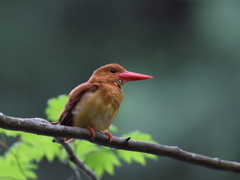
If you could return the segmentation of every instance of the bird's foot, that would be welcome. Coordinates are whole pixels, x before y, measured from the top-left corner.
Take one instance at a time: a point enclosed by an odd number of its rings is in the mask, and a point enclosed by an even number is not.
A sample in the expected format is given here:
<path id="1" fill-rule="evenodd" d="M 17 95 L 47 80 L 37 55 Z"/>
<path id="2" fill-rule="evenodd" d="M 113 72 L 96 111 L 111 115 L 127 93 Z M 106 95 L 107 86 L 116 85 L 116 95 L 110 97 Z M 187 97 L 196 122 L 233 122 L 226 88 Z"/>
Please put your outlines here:
<path id="1" fill-rule="evenodd" d="M 49 122 L 53 125 L 58 125 L 60 123 L 57 121 L 55 122 Z"/>
<path id="2" fill-rule="evenodd" d="M 109 136 L 109 143 L 113 142 L 112 141 L 112 137 L 113 138 L 112 134 L 108 132 L 105 132 L 107 133 L 103 133 Z"/>
<path id="3" fill-rule="evenodd" d="M 95 130 L 93 128 L 89 127 L 83 127 L 90 130 L 92 140 L 96 139 L 95 138 Z"/>
<path id="4" fill-rule="evenodd" d="M 64 142 L 67 143 L 68 143 L 74 140 L 73 138 L 64 138 Z"/>

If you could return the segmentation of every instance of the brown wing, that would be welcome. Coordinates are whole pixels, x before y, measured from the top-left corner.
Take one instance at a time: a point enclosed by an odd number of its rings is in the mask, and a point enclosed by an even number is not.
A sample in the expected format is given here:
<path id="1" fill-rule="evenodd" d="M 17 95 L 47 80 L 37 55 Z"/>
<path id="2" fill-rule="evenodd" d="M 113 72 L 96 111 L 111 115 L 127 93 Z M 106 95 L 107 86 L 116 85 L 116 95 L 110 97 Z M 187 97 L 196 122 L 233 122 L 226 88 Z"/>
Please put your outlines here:
<path id="1" fill-rule="evenodd" d="M 99 85 L 98 84 L 94 84 L 90 83 L 86 82 L 88 83 L 84 83 L 76 87 L 70 92 L 68 101 L 67 102 L 65 108 L 64 108 L 58 121 L 61 125 L 70 126 L 74 125 L 73 124 L 73 116 L 72 112 L 77 104 L 81 101 L 82 97 L 86 94 L 90 92 L 94 92 L 98 90 L 99 89 Z"/>

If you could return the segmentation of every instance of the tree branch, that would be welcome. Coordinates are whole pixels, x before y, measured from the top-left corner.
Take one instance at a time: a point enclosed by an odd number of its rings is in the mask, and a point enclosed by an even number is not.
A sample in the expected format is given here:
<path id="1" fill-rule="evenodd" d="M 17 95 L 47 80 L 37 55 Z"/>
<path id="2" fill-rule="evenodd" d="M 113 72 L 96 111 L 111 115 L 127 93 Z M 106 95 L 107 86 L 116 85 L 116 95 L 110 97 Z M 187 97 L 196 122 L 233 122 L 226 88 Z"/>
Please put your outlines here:
<path id="1" fill-rule="evenodd" d="M 0 114 L 0 127 L 6 129 L 11 130 L 22 131 L 42 135 L 55 137 L 70 138 L 81 139 L 89 141 L 93 143 L 113 148 L 125 150 L 132 151 L 147 153 L 156 155 L 161 156 L 169 157 L 181 161 L 201 166 L 218 170 L 230 171 L 240 173 L 240 163 L 221 160 L 218 158 L 212 158 L 197 154 L 181 150 L 179 147 L 167 146 L 145 142 L 116 137 L 113 137 L 113 140 L 110 144 L 108 136 L 99 132 L 96 132 L 96 139 L 92 141 L 90 132 L 87 129 L 81 128 L 62 126 L 57 126 L 49 124 L 46 120 L 39 118 L 19 118 L 11 117 Z"/>
<path id="2" fill-rule="evenodd" d="M 55 141 L 61 144 L 63 148 L 64 148 L 68 155 L 69 160 L 72 162 L 82 171 L 90 178 L 88 179 L 95 180 L 100 180 L 97 177 L 96 173 L 93 171 L 82 161 L 77 158 L 73 150 L 72 151 L 72 147 L 68 144 L 70 143 L 65 143 L 63 138 L 54 138 Z"/>

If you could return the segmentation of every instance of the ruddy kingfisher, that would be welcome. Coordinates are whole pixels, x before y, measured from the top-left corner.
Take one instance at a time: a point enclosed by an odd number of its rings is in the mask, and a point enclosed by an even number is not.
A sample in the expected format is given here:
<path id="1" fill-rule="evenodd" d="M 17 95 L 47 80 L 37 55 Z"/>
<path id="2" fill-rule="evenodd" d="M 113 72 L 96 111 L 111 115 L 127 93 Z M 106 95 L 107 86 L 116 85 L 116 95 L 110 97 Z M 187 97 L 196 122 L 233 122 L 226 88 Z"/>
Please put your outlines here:
<path id="1" fill-rule="evenodd" d="M 123 97 L 122 89 L 125 83 L 131 81 L 143 80 L 152 78 L 152 76 L 126 71 L 123 67 L 117 64 L 113 63 L 101 67 L 94 71 L 92 75 L 87 82 L 79 85 L 72 90 L 69 95 L 69 98 L 64 108 L 58 121 L 51 124 L 58 124 L 66 126 L 80 127 L 90 129 L 92 139 L 95 139 L 95 130 L 107 134 L 109 137 L 109 142 L 113 141 L 112 140 L 112 134 L 108 132 L 109 127 L 115 118 L 118 112 L 119 108 L 124 96 Z M 73 139 L 65 139 L 65 142 L 69 142 Z"/>

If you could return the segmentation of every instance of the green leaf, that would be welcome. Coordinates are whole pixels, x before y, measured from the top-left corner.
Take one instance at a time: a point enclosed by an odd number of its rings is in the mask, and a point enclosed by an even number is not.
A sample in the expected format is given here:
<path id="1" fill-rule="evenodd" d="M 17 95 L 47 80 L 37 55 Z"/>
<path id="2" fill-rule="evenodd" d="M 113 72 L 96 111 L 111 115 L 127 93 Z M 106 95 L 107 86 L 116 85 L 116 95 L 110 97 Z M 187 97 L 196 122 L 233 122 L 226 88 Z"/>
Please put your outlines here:
<path id="1" fill-rule="evenodd" d="M 9 177 L 14 179 L 15 178 L 25 179 L 29 178 L 33 179 L 37 179 L 37 176 L 34 171 L 38 166 L 37 166 L 36 162 L 40 162 L 45 156 L 49 161 L 51 161 L 57 156 L 60 154 L 59 151 L 61 146 L 57 143 L 53 143 L 51 137 L 41 136 L 29 133 L 26 133 L 22 132 L 17 142 L 13 143 L 4 154 L 3 156 L 0 156 L 0 174 L 3 176 Z M 11 132 L 10 135 L 12 135 Z"/>
<path id="2" fill-rule="evenodd" d="M 118 155 L 120 158 L 128 163 L 132 163 L 130 162 L 134 161 L 141 164 L 142 165 L 146 165 L 146 161 L 145 158 L 149 158 L 155 160 L 157 160 L 157 156 L 149 154 L 136 152 L 121 150 L 116 150 Z M 154 143 L 158 143 L 156 141 L 152 140 L 152 139 L 151 135 L 144 133 L 142 133 L 138 131 L 133 131 L 135 132 L 132 132 L 122 136 L 123 137 L 128 138 L 126 137 L 131 137 L 132 140 L 136 140 L 148 142 Z"/>
<path id="3" fill-rule="evenodd" d="M 22 134 L 24 133 L 20 131 L 16 131 L 1 129 L 0 127 L 0 133 L 4 133 L 5 135 L 15 137 Z"/>
<path id="4" fill-rule="evenodd" d="M 26 178 L 21 172 L 18 165 L 15 160 L 15 159 L 10 160 L 4 157 L 1 157 L 0 155 L 0 175 L 3 177 L 11 177 L 8 179 L 16 179 L 14 178 L 18 179 L 27 180 L 27 176 Z"/>
<path id="5" fill-rule="evenodd" d="M 114 175 L 114 165 L 118 166 L 122 165 L 121 164 L 118 158 L 112 151 L 107 148 L 102 147 L 98 152 L 87 155 L 84 159 L 84 162 L 92 169 L 97 173 L 98 177 L 100 177 L 103 175 L 104 171 L 108 172 L 110 175 Z"/>
<path id="6" fill-rule="evenodd" d="M 115 125 L 111 124 L 109 128 L 109 131 L 112 132 L 118 132 L 118 129 Z"/>
<path id="7" fill-rule="evenodd" d="M 35 135 L 35 134 L 24 133 L 21 137 L 21 140 L 31 148 L 33 150 L 27 151 L 24 152 L 31 152 L 31 155 L 28 156 L 35 156 L 30 158 L 34 159 L 38 162 L 45 156 L 48 160 L 50 163 L 58 154 L 59 156 L 60 145 L 57 143 L 53 143 L 52 140 L 53 138 L 51 137 Z M 37 154 L 34 154 L 35 153 Z"/>
<path id="8" fill-rule="evenodd" d="M 11 177 L 13 179 L 27 179 L 28 177 L 31 178 L 36 179 L 37 177 L 33 170 L 37 168 L 37 165 L 32 162 L 22 160 L 26 157 L 23 157 L 24 155 L 27 156 L 28 153 L 24 152 L 21 152 L 20 148 L 20 144 L 22 143 L 14 143 L 13 147 L 12 147 L 6 152 L 4 156 L 0 157 L 0 172 L 1 176 Z"/>
<path id="9" fill-rule="evenodd" d="M 87 141 L 81 140 L 74 140 L 73 145 L 72 147 L 78 158 L 83 159 L 89 154 L 94 152 L 98 152 L 98 151 L 100 148 L 100 146 L 98 146 L 95 144 L 91 143 Z"/>
<path id="10" fill-rule="evenodd" d="M 1 132 L 7 135 L 8 136 L 15 136 L 20 135 L 20 139 L 23 141 L 16 142 L 9 148 L 13 149 L 16 148 L 18 152 L 22 153 L 22 158 L 26 157 L 26 161 L 35 160 L 38 162 L 44 157 L 44 154 L 50 162 L 51 161 L 52 161 L 59 150 L 59 146 L 56 146 L 56 144 L 52 143 L 52 139 L 51 137 L 41 136 L 29 133 L 6 130 Z M 14 147 L 18 144 L 18 148 Z M 26 153 L 24 152 L 31 152 L 30 154 Z"/>
<path id="11" fill-rule="evenodd" d="M 26 176 L 33 179 L 37 179 L 37 176 L 35 172 L 31 171 L 27 170 L 29 171 L 25 171 Z"/>
<path id="12" fill-rule="evenodd" d="M 53 121 L 57 121 L 66 103 L 68 99 L 68 95 L 59 95 L 58 97 L 49 99 L 47 103 L 47 108 L 45 109 L 45 113 L 47 117 L 47 119 Z"/>

